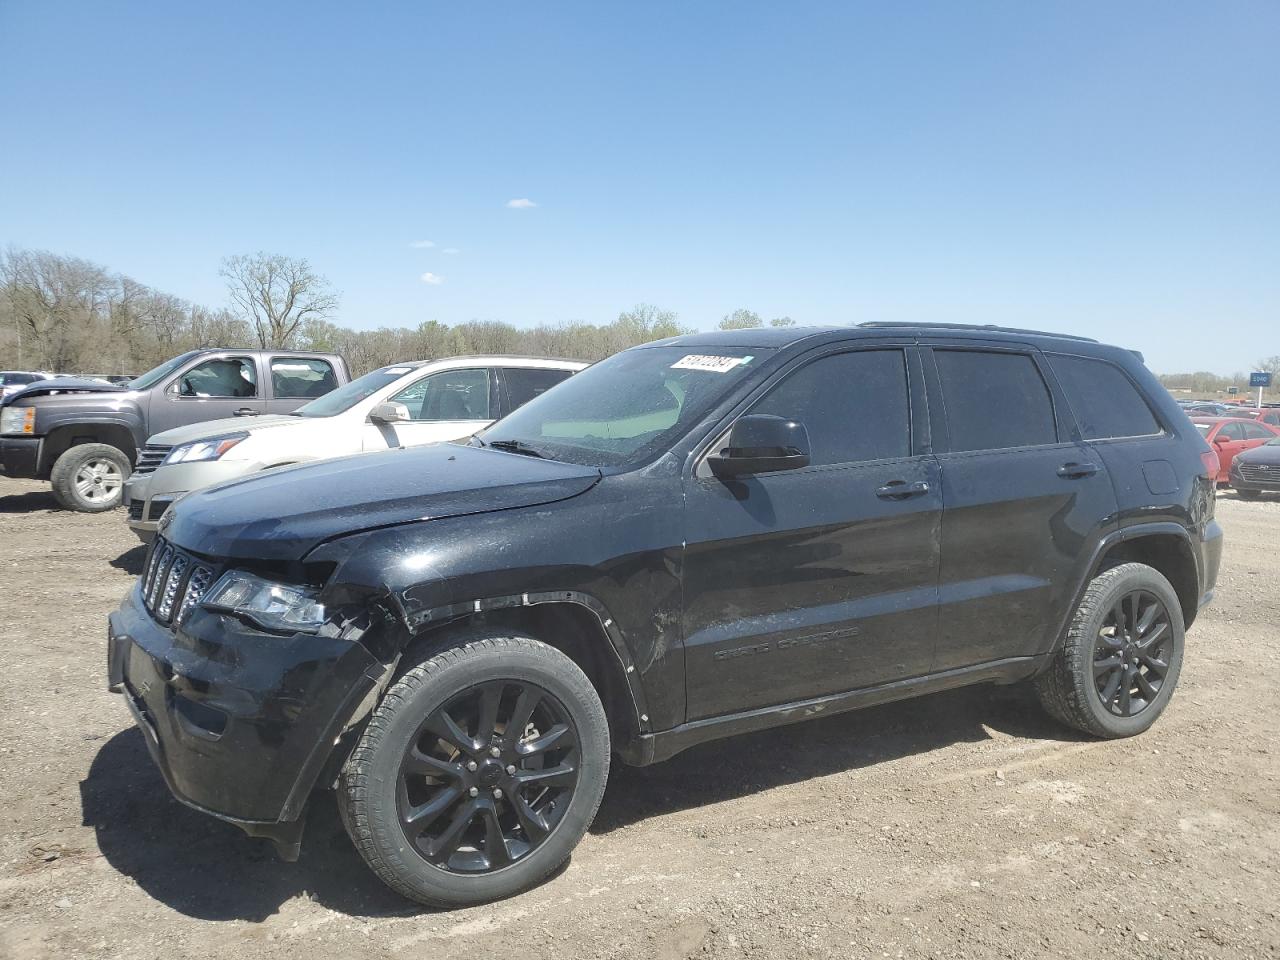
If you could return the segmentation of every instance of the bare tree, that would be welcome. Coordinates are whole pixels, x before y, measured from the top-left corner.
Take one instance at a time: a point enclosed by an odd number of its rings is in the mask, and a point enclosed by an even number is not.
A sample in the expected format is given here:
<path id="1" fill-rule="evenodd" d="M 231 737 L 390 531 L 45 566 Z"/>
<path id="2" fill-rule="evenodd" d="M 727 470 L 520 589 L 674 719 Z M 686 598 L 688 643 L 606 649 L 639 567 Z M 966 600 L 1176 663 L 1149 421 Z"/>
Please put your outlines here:
<path id="1" fill-rule="evenodd" d="M 1280 374 L 1280 355 L 1275 355 L 1268 358 L 1260 359 L 1255 366 L 1254 370 L 1261 372 L 1270 372 L 1274 374 Z"/>
<path id="2" fill-rule="evenodd" d="M 255 254 L 228 257 L 224 260 L 220 273 L 227 281 L 231 299 L 236 309 L 253 327 L 261 346 L 265 348 L 287 347 L 301 326 L 307 321 L 327 319 L 336 310 L 340 297 L 329 286 L 325 279 L 314 271 L 307 260 L 259 252 Z"/>

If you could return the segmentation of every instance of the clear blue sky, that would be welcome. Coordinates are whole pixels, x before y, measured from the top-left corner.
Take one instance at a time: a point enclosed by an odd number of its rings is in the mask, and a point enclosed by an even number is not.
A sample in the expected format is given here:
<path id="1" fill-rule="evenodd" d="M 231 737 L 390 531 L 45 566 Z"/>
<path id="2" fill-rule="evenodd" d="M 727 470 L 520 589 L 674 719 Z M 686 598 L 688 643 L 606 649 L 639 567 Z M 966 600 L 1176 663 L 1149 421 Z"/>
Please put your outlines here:
<path id="1" fill-rule="evenodd" d="M 1278 2 L 737 3 L 60 3 L 53 0 L 0 0 L 0 242 L 86 256 L 161 289 L 216 306 L 226 299 L 216 268 L 224 255 L 261 249 L 309 258 L 344 294 L 340 322 L 363 327 L 499 318 L 519 325 L 575 319 L 606 321 L 639 300 L 676 310 L 685 324 L 706 329 L 737 306 L 810 324 L 884 319 L 1016 323 L 1097 336 L 1145 350 L 1152 368 L 1238 370 L 1280 350 L 1280 10 Z"/>

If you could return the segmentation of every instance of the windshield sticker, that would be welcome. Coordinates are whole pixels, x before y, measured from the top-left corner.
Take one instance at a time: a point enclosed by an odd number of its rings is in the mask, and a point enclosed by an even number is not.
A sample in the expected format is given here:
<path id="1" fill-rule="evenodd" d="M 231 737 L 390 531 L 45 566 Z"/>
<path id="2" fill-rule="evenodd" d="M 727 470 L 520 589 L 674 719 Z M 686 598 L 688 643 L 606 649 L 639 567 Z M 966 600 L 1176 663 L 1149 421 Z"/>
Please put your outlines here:
<path id="1" fill-rule="evenodd" d="M 385 373 L 389 375 L 394 374 L 398 375 L 409 372 L 413 368 L 407 367 L 395 367 L 386 369 Z"/>
<path id="2" fill-rule="evenodd" d="M 737 357 L 730 357 L 710 355 L 687 355 L 671 365 L 671 369 L 688 369 L 708 372 L 725 373 L 739 366 L 744 366 L 752 360 L 753 356 Z"/>

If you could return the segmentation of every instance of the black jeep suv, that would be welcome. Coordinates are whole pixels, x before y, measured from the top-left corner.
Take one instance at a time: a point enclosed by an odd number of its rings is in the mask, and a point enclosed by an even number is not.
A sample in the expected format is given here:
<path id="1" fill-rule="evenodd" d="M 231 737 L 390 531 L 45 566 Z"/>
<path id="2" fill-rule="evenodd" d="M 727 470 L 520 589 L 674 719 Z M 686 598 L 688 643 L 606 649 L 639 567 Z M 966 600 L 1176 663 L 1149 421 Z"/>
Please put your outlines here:
<path id="1" fill-rule="evenodd" d="M 1180 672 L 1185 629 L 1212 595 L 1222 543 L 1214 512 L 1215 455 L 1134 352 L 1069 337 L 995 328 L 872 324 L 854 328 L 745 330 L 674 338 L 622 352 L 550 390 L 468 442 L 370 454 L 270 472 L 185 497 L 166 513 L 141 578 L 109 621 L 109 686 L 125 696 L 172 791 L 184 802 L 274 840 L 284 856 L 296 856 L 307 799 L 313 788 L 335 786 L 350 835 L 374 872 L 403 895 L 435 905 L 461 905 L 509 895 L 538 881 L 564 862 L 595 816 L 612 756 L 645 765 L 710 739 L 972 683 L 1032 681 L 1050 714 L 1099 738 L 1143 732 L 1167 706 Z"/>

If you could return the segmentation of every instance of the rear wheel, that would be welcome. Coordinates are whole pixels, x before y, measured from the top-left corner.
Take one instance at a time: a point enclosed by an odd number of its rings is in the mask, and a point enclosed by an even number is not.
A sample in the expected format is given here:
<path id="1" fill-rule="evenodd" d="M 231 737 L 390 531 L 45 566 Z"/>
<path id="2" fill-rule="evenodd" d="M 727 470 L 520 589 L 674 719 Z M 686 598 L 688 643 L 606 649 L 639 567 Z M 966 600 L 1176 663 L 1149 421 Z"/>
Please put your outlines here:
<path id="1" fill-rule="evenodd" d="M 406 897 L 431 905 L 457 907 L 509 896 L 537 883 L 565 862 L 595 816 L 607 779 L 610 745 L 604 710 L 590 681 L 570 658 L 531 637 L 476 633 L 412 666 L 387 692 L 342 772 L 338 799 L 347 828 L 363 858 L 382 880 Z"/>
<path id="2" fill-rule="evenodd" d="M 1050 666 L 1036 681 L 1037 691 L 1046 710 L 1061 722 L 1098 737 L 1117 738 L 1140 734 L 1152 725 L 1170 700 L 1180 672 L 1184 635 L 1183 616 L 1176 592 L 1162 574 L 1145 564 L 1127 563 L 1106 570 L 1092 580 L 1074 616 L 1065 642 Z"/>
<path id="3" fill-rule="evenodd" d="M 115 508 L 121 502 L 124 482 L 131 473 L 131 465 L 126 453 L 108 444 L 90 443 L 73 446 L 63 453 L 54 464 L 50 477 L 55 499 L 66 509 L 82 512 L 101 512 Z"/>

